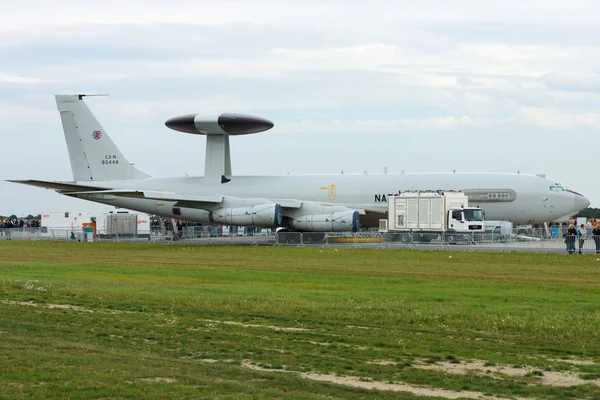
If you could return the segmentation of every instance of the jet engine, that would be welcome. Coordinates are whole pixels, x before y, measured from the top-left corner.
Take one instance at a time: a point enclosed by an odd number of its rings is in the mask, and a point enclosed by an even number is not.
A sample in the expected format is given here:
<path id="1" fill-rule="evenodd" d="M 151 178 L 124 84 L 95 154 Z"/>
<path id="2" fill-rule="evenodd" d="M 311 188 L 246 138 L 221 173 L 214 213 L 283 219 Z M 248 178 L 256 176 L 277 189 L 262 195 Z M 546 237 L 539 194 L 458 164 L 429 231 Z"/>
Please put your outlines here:
<path id="1" fill-rule="evenodd" d="M 269 203 L 246 207 L 227 207 L 214 210 L 210 212 L 210 221 L 216 223 L 224 225 L 247 226 L 255 226 L 269 228 L 280 226 L 282 221 L 282 206 L 276 203 Z"/>
<path id="2" fill-rule="evenodd" d="M 348 231 L 357 232 L 360 228 L 360 219 L 358 211 L 348 209 L 345 211 L 341 211 L 322 214 L 315 214 L 303 215 L 293 218 L 291 225 L 292 228 L 302 231 L 321 232 L 337 232 Z"/>

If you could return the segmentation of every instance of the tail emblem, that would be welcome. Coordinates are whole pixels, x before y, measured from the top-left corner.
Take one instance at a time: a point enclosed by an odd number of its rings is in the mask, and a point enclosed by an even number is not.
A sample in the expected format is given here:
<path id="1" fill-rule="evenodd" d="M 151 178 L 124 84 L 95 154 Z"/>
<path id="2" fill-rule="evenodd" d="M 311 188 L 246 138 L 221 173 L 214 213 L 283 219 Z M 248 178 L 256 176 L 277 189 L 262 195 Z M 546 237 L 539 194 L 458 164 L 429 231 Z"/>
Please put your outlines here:
<path id="1" fill-rule="evenodd" d="M 98 140 L 102 137 L 102 132 L 98 130 L 94 131 L 93 131 L 92 135 L 93 139 Z"/>

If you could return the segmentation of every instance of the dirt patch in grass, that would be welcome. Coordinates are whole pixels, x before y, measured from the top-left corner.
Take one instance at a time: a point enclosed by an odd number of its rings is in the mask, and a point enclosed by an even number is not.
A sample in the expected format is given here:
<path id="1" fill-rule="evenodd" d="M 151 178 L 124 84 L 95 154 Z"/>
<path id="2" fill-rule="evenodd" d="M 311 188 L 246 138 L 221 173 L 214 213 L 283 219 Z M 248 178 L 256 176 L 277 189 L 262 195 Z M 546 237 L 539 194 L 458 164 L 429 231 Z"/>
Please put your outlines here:
<path id="1" fill-rule="evenodd" d="M 65 304 L 49 304 L 37 303 L 30 301 L 26 301 L 0 300 L 0 304 L 12 305 L 27 306 L 44 308 L 51 309 L 55 309 L 72 310 L 74 311 L 92 313 L 97 312 L 107 314 L 115 314 L 134 313 L 131 311 L 107 310 L 93 310 L 85 308 L 80 306 Z"/>
<path id="2" fill-rule="evenodd" d="M 331 346 L 331 343 L 322 342 L 310 341 L 305 342 L 310 344 L 324 347 L 328 347 Z"/>
<path id="3" fill-rule="evenodd" d="M 86 309 L 82 307 L 73 305 L 63 304 L 46 304 L 42 307 L 52 309 L 66 309 L 78 311 L 83 312 L 87 312 L 92 313 L 95 311 L 88 309 Z"/>
<path id="4" fill-rule="evenodd" d="M 390 365 L 394 365 L 398 364 L 398 363 L 394 361 L 384 360 L 376 360 L 372 361 L 367 361 L 367 364 L 376 365 L 383 365 L 381 366 Z"/>
<path id="5" fill-rule="evenodd" d="M 356 329 L 365 329 L 367 330 L 372 328 L 365 326 L 349 325 L 348 324 L 347 328 Z"/>
<path id="6" fill-rule="evenodd" d="M 214 320 L 204 319 L 200 321 L 214 323 L 218 323 L 228 325 L 234 325 L 243 327 L 258 328 L 264 328 L 278 331 L 301 332 L 309 332 L 313 330 L 305 328 L 288 327 L 284 327 L 268 325 L 250 324 L 246 324 L 238 322 L 232 321 L 220 321 Z"/>
<path id="7" fill-rule="evenodd" d="M 143 378 L 139 379 L 139 381 L 149 383 L 175 383 L 176 381 L 177 380 L 173 378 L 161 377 L 155 377 L 151 378 Z"/>
<path id="8" fill-rule="evenodd" d="M 548 359 L 549 361 L 566 363 L 579 366 L 589 366 L 596 365 L 595 361 L 587 360 L 566 359 Z"/>
<path id="9" fill-rule="evenodd" d="M 368 381 L 363 378 L 347 376 L 340 376 L 327 374 L 307 373 L 301 373 L 300 376 L 306 379 L 325 382 L 365 389 L 399 392 L 407 392 L 419 396 L 426 396 L 439 397 L 449 399 L 465 398 L 483 400 L 507 400 L 503 398 L 492 396 L 488 396 L 480 392 L 468 391 L 455 391 L 443 389 L 420 387 L 415 385 L 411 385 L 403 383 L 386 383 L 382 382 Z M 526 400 L 526 398 L 516 398 L 519 400 Z"/>
<path id="10" fill-rule="evenodd" d="M 565 387 L 589 384 L 595 384 L 600 386 L 600 379 L 592 380 L 585 380 L 580 378 L 576 373 L 568 371 L 541 371 L 534 368 L 499 365 L 486 365 L 486 361 L 477 360 L 464 363 L 454 363 L 443 361 L 431 364 L 420 361 L 412 363 L 414 368 L 443 372 L 453 374 L 473 374 L 479 376 L 490 376 L 501 379 L 507 376 L 512 377 L 532 377 L 534 383 L 550 386 L 559 387 Z"/>
<path id="11" fill-rule="evenodd" d="M 420 396 L 431 396 L 452 399 L 466 398 L 482 400 L 506 400 L 495 396 L 488 396 L 480 392 L 470 391 L 455 391 L 443 389 L 429 388 L 397 382 L 392 383 L 388 383 L 376 381 L 359 377 L 334 375 L 330 374 L 308 373 L 298 373 L 301 378 L 311 380 L 330 383 L 364 389 L 399 392 L 406 392 Z M 295 373 L 297 372 L 283 369 L 274 369 L 258 366 L 246 361 L 241 363 L 242 367 L 257 371 L 266 372 Z M 517 400 L 532 400 L 525 398 L 517 398 Z"/>
<path id="12" fill-rule="evenodd" d="M 35 303 L 31 301 L 26 302 L 20 301 L 5 300 L 1 300 L 0 303 L 10 305 L 17 305 L 37 307 L 53 309 L 66 309 L 73 310 L 81 312 L 87 312 L 92 313 L 95 311 L 88 309 L 82 307 L 73 305 L 63 304 L 47 304 Z"/>
<path id="13" fill-rule="evenodd" d="M 253 364 L 248 361 L 243 361 L 241 365 L 241 366 L 252 370 L 266 372 L 283 372 L 288 373 L 293 372 L 295 371 L 290 371 L 283 369 L 275 369 L 263 367 Z"/>

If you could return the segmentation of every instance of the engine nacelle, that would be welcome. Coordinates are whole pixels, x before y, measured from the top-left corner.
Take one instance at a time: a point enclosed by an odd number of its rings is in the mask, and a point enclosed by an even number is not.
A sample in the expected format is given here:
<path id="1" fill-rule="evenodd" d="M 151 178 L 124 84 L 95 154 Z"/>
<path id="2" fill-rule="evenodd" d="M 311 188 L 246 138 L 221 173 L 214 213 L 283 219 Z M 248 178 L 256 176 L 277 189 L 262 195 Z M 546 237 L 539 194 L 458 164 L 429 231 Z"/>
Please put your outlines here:
<path id="1" fill-rule="evenodd" d="M 360 228 L 360 219 L 359 212 L 349 209 L 346 211 L 341 211 L 325 214 L 312 214 L 296 217 L 292 220 L 291 227 L 300 231 L 321 232 L 341 232 L 348 231 L 357 232 Z"/>
<path id="2" fill-rule="evenodd" d="M 241 114 L 225 113 L 218 115 L 210 115 L 192 114 L 184 115 L 172 118 L 166 121 L 165 125 L 171 129 L 187 133 L 207 135 L 242 135 L 262 132 L 272 128 L 275 125 L 269 120 L 259 117 Z"/>
<path id="3" fill-rule="evenodd" d="M 280 226 L 282 221 L 282 206 L 276 203 L 268 203 L 247 207 L 227 207 L 211 211 L 210 214 L 210 221 L 222 225 L 249 226 L 253 226 L 271 228 Z"/>

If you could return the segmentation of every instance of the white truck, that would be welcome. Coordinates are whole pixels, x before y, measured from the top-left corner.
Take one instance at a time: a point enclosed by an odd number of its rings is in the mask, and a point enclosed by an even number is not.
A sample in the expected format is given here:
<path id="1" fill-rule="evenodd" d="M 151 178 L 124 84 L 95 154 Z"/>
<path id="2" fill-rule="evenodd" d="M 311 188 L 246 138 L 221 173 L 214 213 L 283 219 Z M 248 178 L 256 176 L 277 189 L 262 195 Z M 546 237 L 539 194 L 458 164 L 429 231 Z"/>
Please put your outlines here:
<path id="1" fill-rule="evenodd" d="M 388 218 L 380 220 L 379 231 L 388 234 L 392 240 L 398 240 L 404 242 L 429 242 L 439 237 L 442 241 L 454 244 L 460 241 L 471 242 L 477 240 L 477 234 L 483 234 L 485 227 L 485 215 L 483 210 L 477 207 L 469 207 L 468 196 L 461 192 L 436 190 L 438 191 L 407 191 L 394 196 L 388 197 Z"/>

